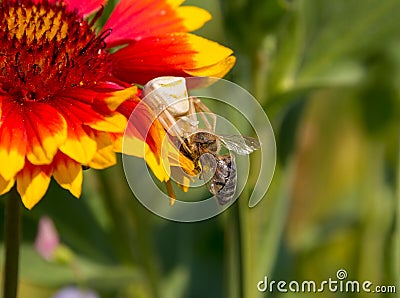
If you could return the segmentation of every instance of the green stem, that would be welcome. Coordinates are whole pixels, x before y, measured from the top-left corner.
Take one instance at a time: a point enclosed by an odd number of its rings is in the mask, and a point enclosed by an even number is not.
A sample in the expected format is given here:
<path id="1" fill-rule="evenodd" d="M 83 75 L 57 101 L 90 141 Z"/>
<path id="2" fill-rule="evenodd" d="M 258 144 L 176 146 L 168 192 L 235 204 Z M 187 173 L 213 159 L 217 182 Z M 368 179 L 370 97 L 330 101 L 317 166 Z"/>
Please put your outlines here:
<path id="1" fill-rule="evenodd" d="M 127 223 L 126 209 L 123 202 L 121 202 L 121 197 L 119 193 L 115 193 L 115 188 L 117 187 L 113 178 L 115 176 L 120 177 L 110 168 L 111 175 L 109 172 L 99 171 L 97 173 L 102 189 L 102 195 L 101 197 L 110 217 L 112 221 L 112 235 L 114 238 L 115 243 L 119 243 L 115 247 L 119 256 L 124 263 L 129 264 L 135 264 L 135 260 L 133 256 L 134 246 L 133 240 L 127 236 L 128 229 L 130 228 L 128 222 Z"/>
<path id="2" fill-rule="evenodd" d="M 123 256 L 128 260 L 128 264 L 136 265 L 141 264 L 148 279 L 149 288 L 152 297 L 160 297 L 158 285 L 159 279 L 150 238 L 148 232 L 142 232 L 150 230 L 148 219 L 148 214 L 146 209 L 145 214 L 141 213 L 142 208 L 133 195 L 126 187 L 119 184 L 121 175 L 117 172 L 120 168 L 115 167 L 114 169 L 110 169 L 107 174 L 104 170 L 98 173 L 103 189 L 104 194 L 103 199 L 104 203 L 111 215 L 114 225 L 114 233 L 117 237 L 118 243 L 123 243 L 123 246 L 119 247 L 120 252 L 122 247 Z M 119 188 L 119 192 L 112 191 L 117 187 Z"/>
<path id="3" fill-rule="evenodd" d="M 396 222 L 397 222 L 395 230 L 395 242 L 393 248 L 394 246 L 394 271 L 395 269 L 394 275 L 395 279 L 397 282 L 397 287 L 400 287 L 400 268 L 399 264 L 400 260 L 400 137 L 398 140 L 398 144 L 397 177 L 397 188 L 396 192 L 397 200 L 396 216 Z M 396 291 L 398 292 L 397 297 L 399 297 L 400 298 L 400 291 Z"/>
<path id="4" fill-rule="evenodd" d="M 245 298 L 249 298 L 256 297 L 252 293 L 254 287 L 250 285 L 255 270 L 254 263 L 254 255 L 255 251 L 253 246 L 254 246 L 252 235 L 254 233 L 253 226 L 253 222 L 250 214 L 251 210 L 248 206 L 249 196 L 249 187 L 247 184 L 245 188 L 239 198 L 238 205 L 238 213 L 240 245 L 241 271 L 241 297 Z"/>
<path id="5" fill-rule="evenodd" d="M 5 218 L 5 231 L 4 235 L 5 243 L 5 260 L 3 274 L 4 272 L 3 287 L 3 298 L 17 298 L 18 282 L 19 256 L 19 250 L 21 234 L 21 209 L 19 196 L 16 190 L 14 188 L 6 199 Z"/>
<path id="6" fill-rule="evenodd" d="M 267 78 L 267 63 L 263 54 L 261 50 L 256 50 L 251 58 L 252 77 L 251 88 L 252 93 L 257 100 L 262 104 L 266 101 L 265 86 Z"/>
<path id="7" fill-rule="evenodd" d="M 227 276 L 226 285 L 226 293 L 225 297 L 234 298 L 238 298 L 243 297 L 243 286 L 242 269 L 241 246 L 240 235 L 238 202 L 236 202 L 226 213 L 227 215 L 225 229 L 225 236 L 226 258 L 225 260 Z"/>

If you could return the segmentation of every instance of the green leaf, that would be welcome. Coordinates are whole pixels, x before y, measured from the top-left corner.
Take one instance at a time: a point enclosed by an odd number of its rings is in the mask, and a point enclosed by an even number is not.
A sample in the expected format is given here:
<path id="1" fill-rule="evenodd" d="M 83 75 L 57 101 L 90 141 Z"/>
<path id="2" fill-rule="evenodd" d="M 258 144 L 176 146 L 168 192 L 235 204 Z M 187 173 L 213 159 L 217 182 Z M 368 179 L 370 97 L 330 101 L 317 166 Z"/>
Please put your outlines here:
<path id="1" fill-rule="evenodd" d="M 21 247 L 20 262 L 20 271 L 21 279 L 27 282 L 41 286 L 54 288 L 63 286 L 69 284 L 82 283 L 90 287 L 97 289 L 118 289 L 126 286 L 133 282 L 139 282 L 143 280 L 142 275 L 135 269 L 130 267 L 114 266 L 109 266 L 96 263 L 85 258 L 79 257 L 75 259 L 75 263 L 71 266 L 70 265 L 47 261 L 40 256 L 35 250 L 33 246 L 29 244 L 23 244 Z M 3 256 L 3 247 L 0 252 Z"/>

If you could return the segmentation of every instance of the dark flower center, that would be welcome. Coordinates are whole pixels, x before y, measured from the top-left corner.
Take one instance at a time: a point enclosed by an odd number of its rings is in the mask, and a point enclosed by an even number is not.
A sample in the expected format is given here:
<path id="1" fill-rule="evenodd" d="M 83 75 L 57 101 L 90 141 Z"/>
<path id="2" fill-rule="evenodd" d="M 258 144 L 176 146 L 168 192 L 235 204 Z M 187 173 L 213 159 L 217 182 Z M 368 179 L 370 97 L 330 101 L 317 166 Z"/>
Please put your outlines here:
<path id="1" fill-rule="evenodd" d="M 73 12 L 68 12 L 64 4 L 51 5 L 46 2 L 36 5 L 28 1 L 24 1 L 25 4 L 16 4 L 20 1 L 6 1 L 1 1 L 0 8 L 0 95 L 10 96 L 21 104 L 27 101 L 47 101 L 68 88 L 92 87 L 109 76 L 111 67 L 104 40 L 110 32 L 106 31 L 99 35 L 95 33 L 92 25 Z"/>

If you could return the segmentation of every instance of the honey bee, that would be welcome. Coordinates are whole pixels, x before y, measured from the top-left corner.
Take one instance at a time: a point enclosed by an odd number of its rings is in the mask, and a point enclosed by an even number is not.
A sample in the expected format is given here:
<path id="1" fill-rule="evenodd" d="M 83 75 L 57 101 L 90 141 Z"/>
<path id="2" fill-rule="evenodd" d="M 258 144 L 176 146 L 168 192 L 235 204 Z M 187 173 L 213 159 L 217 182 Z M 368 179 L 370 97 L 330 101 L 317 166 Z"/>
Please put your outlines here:
<path id="1" fill-rule="evenodd" d="M 195 168 L 206 183 L 208 189 L 217 199 L 221 206 L 231 201 L 234 196 L 236 191 L 237 179 L 236 164 L 234 155 L 230 153 L 222 155 L 220 154 L 221 144 L 227 149 L 241 155 L 247 155 L 261 147 L 259 143 L 256 139 L 250 137 L 238 135 L 218 135 L 214 133 L 206 131 L 198 131 L 183 140 L 187 146 L 180 146 L 180 152 L 193 161 Z"/>
<path id="2" fill-rule="evenodd" d="M 260 148 L 260 143 L 255 139 L 250 137 L 238 135 L 218 135 L 215 133 L 216 127 L 216 117 L 201 100 L 195 97 L 188 97 L 187 91 L 184 78 L 174 77 L 161 77 L 153 80 L 144 86 L 144 94 L 151 94 L 147 101 L 149 105 L 155 113 L 159 113 L 157 118 L 168 133 L 178 149 L 182 154 L 193 162 L 195 173 L 199 175 L 205 182 L 207 188 L 217 199 L 219 204 L 222 205 L 229 203 L 235 195 L 237 183 L 237 175 L 235 157 L 232 153 L 220 154 L 221 148 L 221 144 L 228 150 L 241 155 L 247 155 Z M 200 129 L 196 111 L 201 116 L 207 129 Z M 170 192 L 173 188 L 167 184 L 167 190 Z M 211 118 L 210 120 L 205 116 L 205 112 Z M 175 195 L 170 193 L 171 198 Z"/>

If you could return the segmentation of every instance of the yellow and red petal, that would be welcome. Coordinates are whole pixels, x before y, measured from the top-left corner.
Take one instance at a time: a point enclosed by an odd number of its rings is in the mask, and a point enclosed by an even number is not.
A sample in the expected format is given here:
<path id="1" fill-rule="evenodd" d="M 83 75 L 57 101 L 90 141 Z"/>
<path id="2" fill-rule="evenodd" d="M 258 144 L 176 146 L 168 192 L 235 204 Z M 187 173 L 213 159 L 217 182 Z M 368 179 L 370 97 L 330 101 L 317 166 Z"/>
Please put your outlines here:
<path id="1" fill-rule="evenodd" d="M 73 159 L 79 163 L 83 164 L 87 164 L 93 157 L 97 149 L 96 142 L 88 135 L 87 131 L 83 128 L 81 120 L 76 115 L 74 110 L 67 109 L 64 105 L 59 105 L 58 109 L 64 116 L 67 122 L 67 137 L 64 143 L 59 148 L 61 152 Z"/>
<path id="2" fill-rule="evenodd" d="M 158 154 L 151 150 L 148 144 L 144 142 L 138 138 L 132 135 L 127 136 L 126 133 L 124 136 L 118 135 L 118 143 L 123 144 L 121 149 L 124 154 L 141 158 L 144 158 L 147 164 L 156 177 L 158 179 L 162 182 L 169 180 L 170 174 L 170 168 L 168 159 L 161 159 L 160 157 L 166 153 Z"/>
<path id="3" fill-rule="evenodd" d="M 162 146 L 163 152 L 161 153 L 161 157 L 165 158 L 160 159 L 160 156 L 156 154 L 151 150 L 147 144 L 145 144 L 145 154 L 144 158 L 149 167 L 152 171 L 156 177 L 158 179 L 162 182 L 167 181 L 169 180 L 171 172 L 171 168 L 168 160 L 165 156 L 167 156 L 166 146 Z"/>
<path id="4" fill-rule="evenodd" d="M 196 175 L 194 168 L 193 162 L 178 152 L 176 148 L 173 146 L 165 132 L 162 134 L 163 136 L 159 143 L 159 148 L 157 152 L 152 151 L 149 145 L 131 134 L 126 132 L 123 138 L 122 153 L 129 155 L 144 158 L 149 167 L 157 178 L 162 182 L 169 180 L 171 175 L 171 168 L 174 166 L 182 168 L 187 173 L 194 175 Z"/>
<path id="5" fill-rule="evenodd" d="M 60 146 L 65 142 L 67 135 L 67 124 L 65 120 L 57 110 L 48 104 L 40 103 L 33 103 L 31 104 L 25 104 L 24 109 L 24 123 L 27 139 L 28 139 L 26 157 L 31 163 L 37 165 L 50 164 L 52 161 Z"/>
<path id="6" fill-rule="evenodd" d="M 65 189 L 69 190 L 71 194 L 78 198 L 80 197 L 82 188 L 82 183 L 83 177 L 81 164 L 78 163 L 67 156 L 59 152 L 54 159 L 53 166 L 53 175 L 56 181 L 59 185 Z"/>
<path id="7" fill-rule="evenodd" d="M 103 115 L 109 114 L 117 108 L 121 103 L 130 98 L 138 96 L 138 88 L 129 84 L 125 84 L 123 85 L 111 82 L 99 82 L 94 88 L 68 88 L 59 94 L 55 105 L 59 106 L 62 105 L 67 106 L 72 105 L 77 107 L 78 111 L 83 111 L 79 114 L 86 115 L 86 118 L 94 118 L 94 120 L 99 118 L 98 114 Z M 97 113 L 89 114 L 91 110 L 95 111 Z M 84 122 L 85 118 L 81 120 Z"/>
<path id="8" fill-rule="evenodd" d="M 167 138 L 164 130 L 158 130 L 153 127 L 153 131 L 149 131 L 146 143 L 142 137 L 136 138 L 137 132 L 133 130 L 134 125 L 128 125 L 124 135 L 114 135 L 114 146 L 120 146 L 121 152 L 127 155 L 134 156 L 145 159 L 146 162 L 156 177 L 158 179 L 163 182 L 168 180 L 170 176 L 170 167 L 168 158 L 168 150 L 163 143 L 162 134 L 165 141 Z M 149 145 L 149 140 L 150 138 L 156 147 L 153 150 Z M 155 138 L 160 141 L 154 142 Z"/>
<path id="9" fill-rule="evenodd" d="M 166 0 L 167 3 L 173 7 L 177 7 L 181 5 L 184 1 L 185 3 L 185 0 Z"/>
<path id="10" fill-rule="evenodd" d="M 137 1 L 133 4 L 128 0 L 121 0 L 118 4 L 104 27 L 104 30 L 113 29 L 112 34 L 106 38 L 107 46 L 111 47 L 129 42 L 136 41 L 153 36 L 176 32 L 188 32 L 200 28 L 206 22 L 211 19 L 210 13 L 200 8 L 194 7 L 187 7 L 183 8 L 177 7 L 179 4 L 164 0 L 147 0 Z"/>
<path id="11" fill-rule="evenodd" d="M 97 112 L 93 109 L 93 102 L 89 103 L 88 100 L 90 99 L 82 97 L 82 98 L 77 97 L 77 98 L 62 97 L 58 98 L 51 103 L 55 108 L 61 112 L 64 116 L 70 114 L 74 115 L 75 121 L 76 121 L 82 124 L 91 124 L 99 122 L 104 120 L 104 115 Z M 82 91 L 82 94 L 87 93 L 87 91 Z M 89 100 L 93 101 L 93 97 Z"/>
<path id="12" fill-rule="evenodd" d="M 145 160 L 147 164 L 156 177 L 156 178 L 162 182 L 165 182 L 169 180 L 170 176 L 170 167 L 164 166 L 164 164 L 157 162 L 157 158 L 152 151 L 148 150 L 147 152 L 146 150 Z"/>
<path id="13" fill-rule="evenodd" d="M 26 147 L 27 141 L 26 132 L 24 126 L 24 120 L 18 106 L 13 103 L 15 102 L 2 99 L 2 114 L 0 122 L 0 138 L 1 142 L 0 151 L 0 175 L 5 181 L 9 181 L 14 178 L 17 173 L 23 168 L 25 161 Z"/>
<path id="14" fill-rule="evenodd" d="M 92 123 L 88 123 L 87 125 L 92 128 L 99 131 L 112 132 L 116 133 L 124 131 L 126 126 L 127 121 L 126 117 L 121 114 L 117 113 L 113 113 L 112 115 L 106 116 L 101 120 Z"/>
<path id="15" fill-rule="evenodd" d="M 21 197 L 22 201 L 24 205 L 27 209 L 31 209 L 37 204 L 47 191 L 50 181 L 52 173 L 52 166 L 36 166 L 26 161 L 24 168 L 18 173 L 17 178 L 17 190 Z"/>
<path id="16" fill-rule="evenodd" d="M 199 29 L 208 21 L 211 20 L 211 14 L 207 11 L 201 8 L 193 6 L 181 6 L 183 7 L 178 7 L 176 11 L 178 18 L 181 19 L 182 23 L 186 30 L 184 31 L 189 32 Z M 172 31 L 171 31 L 167 33 L 172 33 Z"/>
<path id="17" fill-rule="evenodd" d="M 115 134 L 114 137 L 113 141 L 114 145 L 114 149 L 116 152 L 123 153 L 130 156 L 134 156 L 136 157 L 143 158 L 145 157 L 146 149 L 146 145 L 144 141 L 138 138 L 131 134 L 132 135 Z"/>
<path id="18" fill-rule="evenodd" d="M 128 119 L 128 123 L 125 131 L 125 135 L 129 136 L 133 136 L 147 143 L 152 151 L 159 155 L 161 154 L 161 144 L 165 134 L 164 130 L 160 123 L 157 121 L 155 116 L 151 109 L 143 103 L 136 99 L 133 99 L 126 101 L 118 107 L 117 111 L 124 115 Z"/>
<path id="19" fill-rule="evenodd" d="M 183 190 L 187 191 L 189 183 L 188 177 L 186 173 L 193 176 L 197 174 L 194 169 L 194 165 L 192 161 L 177 151 L 177 150 L 166 134 L 161 142 L 161 155 L 156 154 L 150 150 L 149 146 L 145 144 L 145 149 L 144 158 L 150 168 L 154 174 L 161 182 L 168 181 L 171 176 L 171 172 L 175 167 L 179 167 L 180 171 L 184 171 L 182 176 L 174 176 L 174 180 L 178 177 L 178 182 L 184 186 Z M 160 160 L 159 156 L 162 158 Z"/>
<path id="20" fill-rule="evenodd" d="M 105 108 L 107 98 L 114 93 L 107 93 L 101 96 L 97 93 L 94 93 L 90 90 L 82 90 L 82 94 L 87 94 L 86 97 L 78 98 L 80 97 L 73 98 L 67 97 L 59 98 L 52 103 L 66 118 L 70 117 L 67 115 L 73 115 L 74 121 L 77 123 L 84 124 L 98 130 L 101 130 L 113 132 L 122 132 L 125 128 L 126 120 L 123 116 L 111 111 L 108 107 Z M 118 96 L 114 96 L 110 101 L 110 103 L 113 107 L 117 105 L 116 100 L 125 101 L 127 98 L 118 99 Z M 119 96 L 132 96 L 132 92 L 134 89 L 124 92 L 120 91 Z"/>
<path id="21" fill-rule="evenodd" d="M 234 58 L 230 58 L 232 54 L 232 50 L 217 43 L 189 33 L 172 33 L 155 37 L 151 37 L 135 42 L 116 52 L 112 56 L 113 70 L 113 74 L 120 79 L 130 82 L 137 82 L 142 84 L 156 77 L 168 75 L 183 76 L 196 71 L 198 75 L 220 76 L 229 71 L 232 67 L 234 62 Z"/>
<path id="22" fill-rule="evenodd" d="M 15 182 L 14 178 L 13 178 L 9 180 L 5 180 L 1 175 L 0 178 L 0 195 L 1 195 L 8 192 L 13 186 Z"/>
<path id="23" fill-rule="evenodd" d="M 113 148 L 114 152 L 118 153 L 122 153 L 123 143 L 123 134 L 121 133 L 111 133 L 109 134 L 113 144 Z"/>
<path id="24" fill-rule="evenodd" d="M 116 158 L 114 148 L 111 137 L 108 133 L 92 131 L 92 135 L 97 144 L 97 150 L 91 161 L 87 165 L 92 168 L 97 169 L 103 169 L 111 166 L 116 164 Z"/>
<path id="25" fill-rule="evenodd" d="M 73 121 L 68 121 L 68 135 L 67 139 L 64 144 L 60 146 L 60 151 L 71 158 L 80 163 L 85 165 L 88 164 L 95 154 L 97 149 L 97 144 L 88 133 L 84 130 L 82 126 L 77 123 Z"/>
<path id="26" fill-rule="evenodd" d="M 225 59 L 222 60 L 218 63 L 200 68 L 194 69 L 189 69 L 185 70 L 185 73 L 191 75 L 189 76 L 209 77 L 220 78 L 225 76 L 230 69 L 234 66 L 236 61 L 236 57 L 234 56 L 230 56 Z"/>
<path id="27" fill-rule="evenodd" d="M 132 87 L 119 90 L 110 93 L 102 94 L 102 100 L 107 106 L 111 111 L 115 111 L 118 107 L 120 105 L 125 101 L 129 99 L 136 98 L 134 99 L 139 100 L 139 98 L 137 98 L 138 88 L 135 86 Z"/>
<path id="28" fill-rule="evenodd" d="M 163 182 L 169 180 L 171 172 L 171 165 L 178 165 L 184 167 L 187 172 L 193 172 L 194 168 L 193 163 L 177 151 L 170 141 L 164 129 L 155 117 L 153 113 L 145 103 L 132 100 L 124 102 L 116 109 L 126 116 L 129 120 L 122 142 L 122 135 L 114 134 L 114 141 L 117 151 L 121 151 L 125 154 L 134 156 L 144 158 L 149 167 L 158 179 Z"/>

